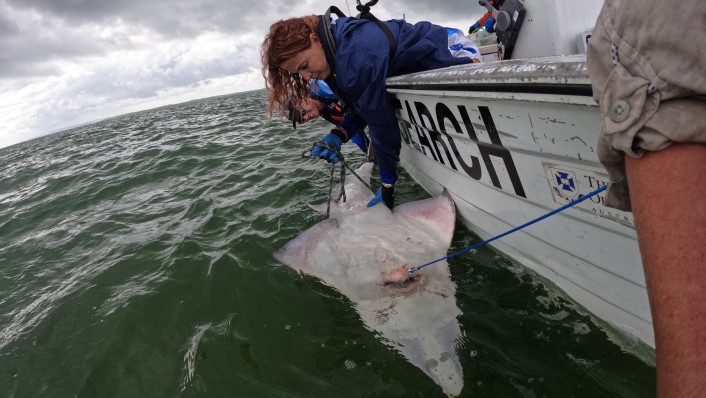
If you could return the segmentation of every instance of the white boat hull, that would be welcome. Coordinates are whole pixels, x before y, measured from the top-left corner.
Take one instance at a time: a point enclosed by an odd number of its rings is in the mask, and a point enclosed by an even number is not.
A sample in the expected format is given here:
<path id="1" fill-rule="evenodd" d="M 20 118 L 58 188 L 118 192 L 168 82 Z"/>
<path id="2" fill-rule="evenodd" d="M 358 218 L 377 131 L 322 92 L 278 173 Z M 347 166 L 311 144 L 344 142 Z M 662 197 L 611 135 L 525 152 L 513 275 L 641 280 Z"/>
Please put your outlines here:
<path id="1" fill-rule="evenodd" d="M 412 177 L 434 196 L 446 188 L 455 200 L 460 220 L 483 239 L 493 237 L 545 214 L 606 184 L 609 178 L 597 159 L 596 144 L 600 126 L 599 111 L 592 98 L 584 61 L 581 57 L 509 61 L 443 69 L 388 79 L 388 90 L 397 100 L 398 112 L 403 138 L 400 163 Z M 595 316 L 654 348 L 654 336 L 642 265 L 635 234 L 632 214 L 605 207 L 603 193 L 529 227 L 494 242 L 492 246 L 551 281 Z"/>

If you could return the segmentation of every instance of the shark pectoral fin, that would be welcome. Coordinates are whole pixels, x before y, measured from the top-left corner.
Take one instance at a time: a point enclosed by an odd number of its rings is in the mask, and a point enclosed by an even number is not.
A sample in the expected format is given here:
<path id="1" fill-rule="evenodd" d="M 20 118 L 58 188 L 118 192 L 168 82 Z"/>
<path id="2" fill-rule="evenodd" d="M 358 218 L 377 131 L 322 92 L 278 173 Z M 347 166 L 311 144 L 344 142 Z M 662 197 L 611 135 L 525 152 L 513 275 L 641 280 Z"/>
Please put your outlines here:
<path id="1" fill-rule="evenodd" d="M 322 214 L 326 214 L 327 204 L 328 203 L 321 203 L 323 204 L 318 204 L 314 205 L 310 204 L 309 206 L 310 208 L 318 213 Z"/>
<path id="2" fill-rule="evenodd" d="M 425 200 L 406 203 L 399 206 L 394 209 L 394 213 L 395 217 L 404 218 L 423 224 L 435 233 L 444 242 L 448 245 L 452 239 L 455 226 L 455 206 L 453 200 L 445 189 L 441 195 Z"/>
<path id="3" fill-rule="evenodd" d="M 367 183 L 369 183 L 370 178 L 372 170 L 375 164 L 374 162 L 364 162 L 355 170 L 356 174 L 364 181 Z"/>
<path id="4" fill-rule="evenodd" d="M 328 219 L 319 223 L 299 234 L 299 235 L 273 254 L 276 259 L 281 262 L 296 270 L 306 272 L 311 260 L 309 257 L 315 250 L 321 241 L 331 234 L 338 234 L 338 223 L 336 219 Z"/>

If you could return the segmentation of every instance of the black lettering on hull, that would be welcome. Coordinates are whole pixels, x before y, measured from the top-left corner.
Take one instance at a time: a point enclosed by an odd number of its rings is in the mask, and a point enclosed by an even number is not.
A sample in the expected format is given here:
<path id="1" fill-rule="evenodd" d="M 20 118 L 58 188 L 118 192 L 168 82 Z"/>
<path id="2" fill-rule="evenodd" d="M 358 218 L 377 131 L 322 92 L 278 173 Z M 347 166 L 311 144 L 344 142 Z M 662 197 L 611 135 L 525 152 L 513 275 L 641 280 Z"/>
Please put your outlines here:
<path id="1" fill-rule="evenodd" d="M 443 102 L 437 102 L 433 114 L 424 103 L 415 101 L 412 107 L 408 101 L 395 100 L 398 110 L 405 109 L 408 115 L 409 123 L 404 120 L 401 124 L 401 130 L 404 141 L 411 146 L 437 162 L 458 171 L 457 163 L 466 175 L 476 180 L 480 180 L 483 175 L 483 165 L 493 186 L 503 189 L 492 161 L 492 157 L 500 159 L 503 163 L 511 182 L 513 191 L 518 196 L 527 198 L 510 151 L 503 146 L 489 109 L 486 105 L 477 107 L 482 119 L 491 142 L 482 142 L 478 138 L 466 107 L 462 105 L 458 105 L 458 112 L 461 118 L 462 124 L 458 120 L 452 110 Z M 477 147 L 483 162 L 474 156 L 461 154 L 453 137 L 446 130 L 447 121 L 452 125 L 456 133 L 461 135 L 466 134 Z M 411 133 L 410 128 L 414 128 L 416 134 Z"/>

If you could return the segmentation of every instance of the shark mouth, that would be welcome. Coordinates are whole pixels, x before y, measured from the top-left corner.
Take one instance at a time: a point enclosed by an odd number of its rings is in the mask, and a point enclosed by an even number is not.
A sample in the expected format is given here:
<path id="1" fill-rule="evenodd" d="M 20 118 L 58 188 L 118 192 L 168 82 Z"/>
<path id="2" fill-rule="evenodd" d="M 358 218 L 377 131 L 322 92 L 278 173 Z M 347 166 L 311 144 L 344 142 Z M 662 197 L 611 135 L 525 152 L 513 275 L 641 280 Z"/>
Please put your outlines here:
<path id="1" fill-rule="evenodd" d="M 419 288 L 424 285 L 424 277 L 420 274 L 415 275 L 406 275 L 404 278 L 392 280 L 387 280 L 382 283 L 382 287 L 387 290 L 391 290 L 396 294 L 407 294 L 417 290 Z"/>

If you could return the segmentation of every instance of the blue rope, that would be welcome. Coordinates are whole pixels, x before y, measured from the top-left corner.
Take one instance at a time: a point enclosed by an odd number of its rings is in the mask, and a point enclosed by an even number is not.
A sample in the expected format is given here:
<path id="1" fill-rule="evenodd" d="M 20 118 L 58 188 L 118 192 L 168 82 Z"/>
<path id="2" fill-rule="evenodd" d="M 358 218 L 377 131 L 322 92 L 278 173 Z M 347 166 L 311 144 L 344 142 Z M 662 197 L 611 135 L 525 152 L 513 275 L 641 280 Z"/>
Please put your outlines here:
<path id="1" fill-rule="evenodd" d="M 584 201 L 593 196 L 607 189 L 607 184 L 588 194 L 568 203 L 567 204 L 544 215 L 503 233 L 491 238 L 446 256 L 422 265 L 417 267 L 413 267 L 409 269 L 409 275 L 423 268 L 446 259 L 448 259 L 488 244 L 496 240 L 515 232 L 547 218 L 564 210 Z"/>

